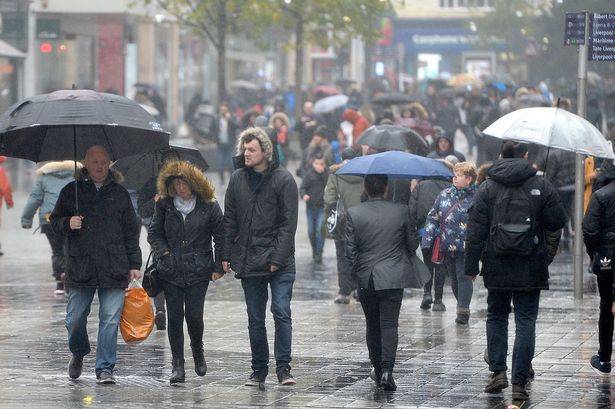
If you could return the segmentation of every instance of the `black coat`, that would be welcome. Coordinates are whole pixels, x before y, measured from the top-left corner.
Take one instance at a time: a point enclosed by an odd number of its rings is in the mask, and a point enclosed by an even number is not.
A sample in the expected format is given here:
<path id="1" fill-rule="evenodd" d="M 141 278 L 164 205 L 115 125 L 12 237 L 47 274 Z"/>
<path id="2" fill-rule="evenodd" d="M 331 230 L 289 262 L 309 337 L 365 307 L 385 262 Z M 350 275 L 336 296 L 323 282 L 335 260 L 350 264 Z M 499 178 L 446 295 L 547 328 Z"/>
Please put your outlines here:
<path id="1" fill-rule="evenodd" d="M 215 202 L 204 202 L 201 198 L 197 198 L 195 209 L 187 215 L 184 222 L 182 214 L 175 208 L 172 197 L 165 197 L 156 203 L 154 215 L 148 231 L 148 241 L 151 245 L 158 262 L 159 278 L 180 287 L 185 287 L 210 279 L 213 272 L 222 272 L 221 259 L 221 253 L 223 237 L 223 216 L 219 204 Z M 212 249 L 212 237 L 215 244 L 215 258 Z M 169 250 L 170 255 L 162 256 Z"/>
<path id="2" fill-rule="evenodd" d="M 302 198 L 305 195 L 310 195 L 310 200 L 306 204 L 307 207 L 314 208 L 324 208 L 324 192 L 327 182 L 328 176 L 326 172 L 318 174 L 314 169 L 310 169 L 303 179 L 300 189 L 300 194 Z"/>
<path id="3" fill-rule="evenodd" d="M 408 287 L 421 288 L 427 278 L 428 273 L 423 263 L 416 257 L 415 252 L 419 244 L 415 220 L 408 215 L 408 206 L 395 204 L 383 199 L 371 199 L 366 202 L 348 209 L 345 230 L 346 257 L 349 262 L 361 288 L 368 288 L 372 276 L 375 290 L 407 288 Z"/>
<path id="4" fill-rule="evenodd" d="M 589 205 L 587 213 L 583 221 L 583 236 L 588 254 L 592 257 L 600 250 L 605 250 L 612 251 L 615 247 L 615 171 L 611 171 L 610 173 L 605 175 L 603 182 L 606 185 L 593 193 Z"/>
<path id="5" fill-rule="evenodd" d="M 419 182 L 415 189 L 411 192 L 408 207 L 409 205 L 410 217 L 416 218 L 418 229 L 425 225 L 427 215 L 433 206 L 437 197 L 441 191 L 451 186 L 451 182 L 446 180 L 434 179 L 427 179 Z"/>
<path id="6" fill-rule="evenodd" d="M 273 165 L 262 176 L 262 180 L 252 189 L 249 175 L 256 172 L 243 166 L 232 174 L 225 195 L 224 232 L 225 236 L 222 260 L 230 261 L 232 269 L 238 278 L 270 275 L 271 264 L 277 266 L 280 272 L 295 272 L 295 237 L 298 213 L 298 190 L 294 178 L 286 169 Z"/>
<path id="7" fill-rule="evenodd" d="M 129 280 L 129 269 L 140 269 L 142 261 L 139 245 L 140 224 L 133 208 L 129 193 L 115 181 L 115 177 L 111 174 L 99 191 L 83 170 L 79 182 L 72 182 L 63 188 L 50 218 L 51 226 L 56 233 L 67 237 L 68 249 L 66 284 L 71 287 L 126 288 Z M 80 215 L 84 216 L 81 230 L 70 230 L 69 219 L 76 214 L 75 203 L 75 183 L 77 183 Z"/>
<path id="8" fill-rule="evenodd" d="M 547 238 L 547 232 L 557 231 L 565 225 L 567 219 L 558 195 L 550 182 L 536 175 L 536 171 L 525 159 L 502 159 L 495 162 L 488 172 L 489 178 L 480 187 L 470 208 L 466 239 L 465 260 L 465 274 L 473 276 L 479 273 L 479 260 L 483 260 L 482 271 L 486 288 L 502 290 L 525 290 L 548 289 L 548 274 L 549 252 Z M 496 200 L 498 193 L 507 186 L 523 186 L 531 199 L 535 233 L 538 238 L 538 243 L 531 256 L 496 256 L 489 239 L 491 227 L 492 211 L 498 204 Z M 557 243 L 548 242 L 553 246 Z"/>

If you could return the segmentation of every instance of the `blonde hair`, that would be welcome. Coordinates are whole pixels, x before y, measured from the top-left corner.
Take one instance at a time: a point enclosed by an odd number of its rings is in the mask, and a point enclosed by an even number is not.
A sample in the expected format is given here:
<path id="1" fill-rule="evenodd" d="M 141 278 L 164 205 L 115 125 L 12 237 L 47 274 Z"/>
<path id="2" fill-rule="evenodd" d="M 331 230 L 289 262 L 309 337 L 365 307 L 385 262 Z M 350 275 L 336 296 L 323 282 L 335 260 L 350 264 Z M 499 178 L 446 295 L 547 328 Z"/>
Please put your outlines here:
<path id="1" fill-rule="evenodd" d="M 476 165 L 472 162 L 461 162 L 454 165 L 454 172 L 458 172 L 461 173 L 466 176 L 470 176 L 473 184 L 476 181 L 477 177 L 477 170 Z"/>

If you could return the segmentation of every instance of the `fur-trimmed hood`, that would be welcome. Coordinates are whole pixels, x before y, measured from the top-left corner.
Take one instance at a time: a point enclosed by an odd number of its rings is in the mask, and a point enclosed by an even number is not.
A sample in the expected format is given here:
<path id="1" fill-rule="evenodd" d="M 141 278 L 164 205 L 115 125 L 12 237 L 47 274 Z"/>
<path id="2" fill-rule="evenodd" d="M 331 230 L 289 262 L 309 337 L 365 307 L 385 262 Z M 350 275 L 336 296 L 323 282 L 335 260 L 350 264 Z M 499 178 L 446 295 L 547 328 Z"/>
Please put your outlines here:
<path id="1" fill-rule="evenodd" d="M 170 190 L 170 181 L 175 178 L 181 178 L 187 182 L 193 192 L 197 195 L 205 202 L 211 202 L 215 201 L 215 190 L 212 183 L 206 177 L 202 171 L 197 166 L 185 161 L 173 161 L 166 164 L 160 171 L 157 181 L 157 193 L 163 198 L 172 197 Z"/>
<path id="2" fill-rule="evenodd" d="M 245 130 L 241 133 L 238 139 L 237 148 L 237 155 L 243 156 L 245 151 L 244 147 L 244 143 L 246 138 L 251 135 L 255 136 L 259 141 L 264 153 L 267 160 L 270 165 L 274 163 L 274 149 L 273 144 L 270 138 L 267 134 L 263 129 L 259 128 L 252 127 Z"/>
<path id="3" fill-rule="evenodd" d="M 74 174 L 75 166 L 75 161 L 65 160 L 67 161 L 62 161 L 50 162 L 40 167 L 36 172 L 37 175 L 59 174 L 63 176 L 70 173 Z M 79 162 L 77 162 L 77 166 L 78 170 L 84 166 Z"/>
<path id="4" fill-rule="evenodd" d="M 279 112 L 275 113 L 270 117 L 269 124 L 270 127 L 274 128 L 274 123 L 276 119 L 281 119 L 285 126 L 286 126 L 290 129 L 290 120 L 288 116 L 284 113 L 282 112 Z"/>

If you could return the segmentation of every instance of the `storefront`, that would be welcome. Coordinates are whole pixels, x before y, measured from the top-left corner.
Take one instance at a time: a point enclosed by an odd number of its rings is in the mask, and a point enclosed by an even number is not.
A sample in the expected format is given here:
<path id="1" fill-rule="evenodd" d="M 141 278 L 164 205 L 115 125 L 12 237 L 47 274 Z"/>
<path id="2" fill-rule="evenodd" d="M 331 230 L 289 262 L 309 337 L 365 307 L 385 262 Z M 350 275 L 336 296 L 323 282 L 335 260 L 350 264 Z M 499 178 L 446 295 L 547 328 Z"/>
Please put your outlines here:
<path id="1" fill-rule="evenodd" d="M 496 53 L 503 48 L 502 41 L 495 39 L 490 40 L 488 47 L 482 48 L 480 36 L 469 28 L 465 27 L 462 21 L 440 21 L 430 22 L 402 21 L 396 22 L 394 42 L 401 45 L 402 53 L 401 63 L 402 63 L 401 71 L 414 76 L 419 80 L 457 73 L 468 72 L 479 76 L 497 73 Z"/>

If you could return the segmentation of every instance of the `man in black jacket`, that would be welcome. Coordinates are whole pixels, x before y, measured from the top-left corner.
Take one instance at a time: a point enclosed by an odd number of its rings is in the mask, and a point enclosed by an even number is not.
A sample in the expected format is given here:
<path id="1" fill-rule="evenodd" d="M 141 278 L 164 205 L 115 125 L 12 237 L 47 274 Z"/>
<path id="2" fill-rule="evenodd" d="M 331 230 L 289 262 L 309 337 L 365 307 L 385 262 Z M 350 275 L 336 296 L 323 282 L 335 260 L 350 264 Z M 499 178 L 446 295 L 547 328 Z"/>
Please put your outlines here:
<path id="1" fill-rule="evenodd" d="M 73 355 L 68 370 L 70 378 L 75 379 L 81 375 L 84 356 L 90 352 L 86 324 L 94 294 L 97 290 L 100 304 L 96 364 L 96 375 L 99 383 L 114 384 L 113 370 L 117 359 L 116 355 L 118 326 L 124 302 L 124 292 L 131 279 L 140 279 L 141 255 L 139 244 L 140 226 L 128 192 L 118 182 L 118 175 L 109 173 L 110 158 L 105 149 L 99 146 L 94 146 L 88 150 L 79 180 L 64 187 L 50 217 L 52 228 L 56 233 L 67 237 L 68 251 L 66 282 L 70 290 L 67 308 L 66 323 L 70 351 Z M 78 190 L 78 212 L 75 206 L 75 182 Z"/>
<path id="2" fill-rule="evenodd" d="M 600 296 L 599 335 L 599 349 L 598 354 L 593 356 L 590 363 L 596 372 L 605 375 L 611 373 L 611 362 L 614 320 L 612 312 L 613 301 L 613 266 L 615 255 L 615 167 L 605 165 L 606 171 L 601 174 L 601 183 L 603 187 L 594 192 L 590 201 L 587 213 L 583 221 L 583 235 L 588 254 L 592 260 L 593 271 L 597 276 L 598 287 Z"/>
<path id="3" fill-rule="evenodd" d="M 506 142 L 503 147 L 500 161 L 496 160 L 488 172 L 489 177 L 480 187 L 470 208 L 466 239 L 465 274 L 474 277 L 479 274 L 479 260 L 482 260 L 482 272 L 485 286 L 488 290 L 487 323 L 488 361 L 492 376 L 484 391 L 488 393 L 497 393 L 508 386 L 506 359 L 508 335 L 508 317 L 511 311 L 511 301 L 514 306 L 516 329 L 513 357 L 512 379 L 514 400 L 527 400 L 528 396 L 525 387 L 528 379 L 535 346 L 535 325 L 538 312 L 540 291 L 548 288 L 548 266 L 554 250 L 547 247 L 558 245 L 557 240 L 549 242 L 548 233 L 561 229 L 567 220 L 557 193 L 548 181 L 536 175 L 536 171 L 527 160 L 528 148 L 525 144 Z M 519 231 L 518 226 L 529 226 L 521 240 L 515 241 L 519 246 L 519 253 L 501 244 L 498 230 L 510 226 L 509 237 Z M 508 206 L 506 214 L 512 214 L 514 209 L 527 208 L 529 213 L 524 216 L 523 224 L 511 225 L 507 220 L 495 220 L 495 216 L 503 206 Z M 503 202 L 506 197 L 514 199 L 514 206 L 503 203 L 513 203 L 513 199 Z"/>
<path id="4" fill-rule="evenodd" d="M 265 319 L 269 285 L 272 293 L 271 308 L 275 322 L 275 353 L 278 381 L 283 385 L 294 385 L 295 381 L 290 374 L 292 326 L 290 302 L 295 275 L 295 237 L 298 213 L 298 188 L 291 174 L 274 160 L 273 143 L 261 128 L 248 128 L 239 136 L 238 153 L 244 164 L 232 174 L 226 193 L 224 222 L 225 234 L 222 261 L 223 268 L 226 273 L 233 271 L 242 281 L 247 307 L 253 371 L 245 385 L 254 386 L 264 382 L 268 373 L 269 351 L 266 332 Z"/>

